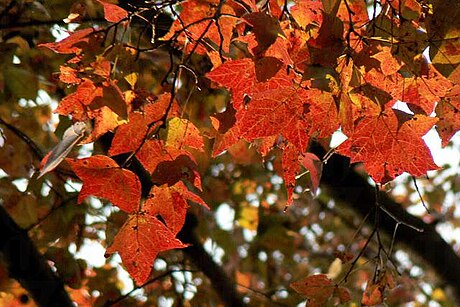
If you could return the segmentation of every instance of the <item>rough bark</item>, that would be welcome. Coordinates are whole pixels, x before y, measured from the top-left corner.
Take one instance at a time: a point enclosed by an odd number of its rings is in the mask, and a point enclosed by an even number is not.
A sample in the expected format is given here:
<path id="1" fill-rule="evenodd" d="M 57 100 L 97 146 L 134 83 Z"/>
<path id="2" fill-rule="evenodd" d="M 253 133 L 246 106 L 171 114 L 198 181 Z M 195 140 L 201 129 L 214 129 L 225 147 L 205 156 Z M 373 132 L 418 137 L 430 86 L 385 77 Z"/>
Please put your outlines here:
<path id="1" fill-rule="evenodd" d="M 28 236 L 26 231 L 21 229 L 12 219 L 2 206 L 0 206 L 0 254 L 7 266 L 8 272 L 10 277 L 15 279 L 27 290 L 38 306 L 74 306 L 70 298 L 64 288 L 63 282 L 52 270 L 44 256 L 40 254 L 33 243 Z"/>

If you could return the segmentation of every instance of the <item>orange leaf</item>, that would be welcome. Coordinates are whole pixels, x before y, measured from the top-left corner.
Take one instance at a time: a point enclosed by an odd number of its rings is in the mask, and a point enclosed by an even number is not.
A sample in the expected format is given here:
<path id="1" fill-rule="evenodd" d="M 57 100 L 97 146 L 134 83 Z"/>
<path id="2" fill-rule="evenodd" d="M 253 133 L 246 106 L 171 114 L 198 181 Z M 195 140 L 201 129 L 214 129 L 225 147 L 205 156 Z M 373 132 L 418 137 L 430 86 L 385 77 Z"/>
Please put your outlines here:
<path id="1" fill-rule="evenodd" d="M 281 134 L 301 150 L 305 150 L 309 140 L 309 136 L 306 132 L 310 124 L 305 119 L 303 114 L 304 110 L 303 106 L 307 99 L 307 91 L 301 88 L 289 87 L 285 87 L 272 90 L 265 91 L 254 94 L 254 98 L 250 102 L 247 110 L 241 110 L 236 114 L 237 122 L 224 136 L 219 146 L 221 146 L 220 150 L 228 148 L 242 138 L 250 142 L 257 138 L 269 137 Z"/>
<path id="2" fill-rule="evenodd" d="M 58 42 L 41 44 L 38 46 L 48 48 L 52 50 L 57 53 L 67 54 L 78 53 L 82 50 L 81 43 L 88 43 L 90 34 L 94 32 L 94 28 L 88 28 L 79 30 L 72 33 L 66 38 Z"/>
<path id="3" fill-rule="evenodd" d="M 386 46 L 382 48 L 382 51 L 372 56 L 372 58 L 374 58 L 380 61 L 380 67 L 384 75 L 387 76 L 391 75 L 398 72 L 402 65 L 398 59 L 394 57 L 391 51 L 391 48 Z"/>
<path id="4" fill-rule="evenodd" d="M 389 109 L 379 115 L 366 117 L 359 122 L 354 131 L 349 137 L 338 149 L 339 153 L 350 157 L 352 163 L 357 162 L 364 162 L 367 171 L 376 183 L 386 183 L 404 172 L 407 172 L 415 176 L 425 175 L 428 170 L 434 170 L 438 168 L 433 161 L 430 151 L 422 139 L 422 138 L 430 129 L 435 124 L 438 119 L 422 115 L 416 115 L 410 118 L 410 115 L 397 110 Z"/>
<path id="5" fill-rule="evenodd" d="M 93 142 L 103 135 L 109 131 L 113 131 L 116 127 L 122 123 L 119 119 L 118 115 L 112 111 L 112 110 L 105 106 L 100 109 L 96 110 L 91 113 L 94 118 L 94 125 L 93 129 L 90 134 L 82 143 L 88 143 Z"/>
<path id="6" fill-rule="evenodd" d="M 305 169 L 309 171 L 311 183 L 311 190 L 315 195 L 319 185 L 320 179 L 322 174 L 322 170 L 323 164 L 322 162 L 315 154 L 307 152 L 299 157 L 299 162 L 303 165 Z"/>
<path id="7" fill-rule="evenodd" d="M 58 107 L 54 112 L 64 116 L 71 115 L 74 120 L 81 121 L 85 121 L 90 117 L 88 113 L 89 112 L 88 107 L 92 102 L 94 100 L 95 96 L 101 93 L 92 81 L 85 79 L 82 83 L 78 85 L 77 90 L 73 93 L 65 97 L 60 103 Z"/>
<path id="8" fill-rule="evenodd" d="M 186 201 L 181 194 L 166 185 L 158 186 L 154 186 L 150 192 L 149 197 L 143 206 L 144 210 L 153 216 L 160 215 L 169 229 L 176 235 L 182 228 L 184 224 L 188 205 Z"/>
<path id="9" fill-rule="evenodd" d="M 224 51 L 228 51 L 231 42 L 232 32 L 237 20 L 235 17 L 229 17 L 235 15 L 233 8 L 227 4 L 220 5 L 220 13 L 228 15 L 221 16 L 215 21 L 209 20 L 216 12 L 217 5 L 204 0 L 190 0 L 181 2 L 182 11 L 180 15 L 180 19 L 176 19 L 165 39 L 168 39 L 179 33 L 178 41 L 185 44 L 187 41 L 186 47 L 188 52 L 194 50 L 198 53 L 202 54 L 206 53 L 206 49 L 200 45 L 195 49 L 196 44 L 205 40 L 209 40 L 214 46 L 222 46 Z M 185 27 L 188 31 L 182 31 Z"/>
<path id="10" fill-rule="evenodd" d="M 116 131 L 109 153 L 111 156 L 116 155 L 137 150 L 142 143 L 151 124 L 160 121 L 164 115 L 169 104 L 170 94 L 160 96 L 159 99 L 152 103 L 149 103 L 143 106 L 141 111 L 134 111 L 130 113 L 128 123 L 119 126 Z"/>
<path id="11" fill-rule="evenodd" d="M 276 40 L 278 36 L 284 36 L 284 34 L 277 19 L 263 12 L 255 12 L 244 16 L 243 18 L 248 24 L 252 26 L 252 31 L 254 32 L 258 45 L 257 47 L 253 49 L 253 53 L 257 55 L 261 54 L 271 46 Z"/>
<path id="12" fill-rule="evenodd" d="M 287 191 L 287 203 L 289 206 L 292 202 L 292 195 L 295 187 L 296 181 L 296 175 L 298 175 L 300 171 L 300 165 L 304 166 L 306 170 L 310 172 L 310 182 L 311 182 L 309 187 L 313 193 L 316 193 L 317 188 L 318 188 L 322 170 L 322 163 L 320 159 L 315 155 L 311 153 L 302 153 L 298 151 L 295 147 L 290 144 L 284 149 L 282 159 L 283 177 Z"/>
<path id="13" fill-rule="evenodd" d="M 204 144 L 203 139 L 199 131 L 193 123 L 185 119 L 174 117 L 168 121 L 167 133 L 166 142 L 166 146 L 170 146 L 179 149 L 186 147 L 194 148 L 195 149 L 204 152 Z"/>
<path id="14" fill-rule="evenodd" d="M 104 8 L 104 15 L 106 20 L 110 22 L 116 23 L 128 17 L 128 12 L 123 9 L 117 5 L 103 1 L 99 0 L 97 1 L 102 4 Z"/>
<path id="15" fill-rule="evenodd" d="M 292 145 L 289 145 L 284 149 L 282 159 L 283 177 L 285 184 L 287 192 L 287 205 L 289 206 L 292 202 L 292 196 L 295 186 L 296 181 L 294 176 L 299 173 L 300 167 L 298 159 L 299 153 Z"/>
<path id="16" fill-rule="evenodd" d="M 296 2 L 296 3 L 291 9 L 292 15 L 296 21 L 303 29 L 307 29 L 308 26 L 312 24 L 318 27 L 321 25 L 323 17 L 323 6 L 321 1 L 313 0 L 301 0 Z"/>
<path id="17" fill-rule="evenodd" d="M 434 111 L 435 105 L 440 99 L 440 97 L 444 97 L 448 91 L 452 88 L 452 83 L 439 73 L 433 66 L 429 66 L 429 70 L 428 74 L 417 78 L 413 77 L 409 79 L 405 79 L 405 85 L 401 100 L 406 101 L 416 114 L 421 109 L 426 115 L 430 115 Z"/>
<path id="18" fill-rule="evenodd" d="M 117 128 L 112 144 L 109 150 L 109 154 L 112 156 L 136 150 L 142 143 L 143 140 L 146 136 L 148 129 L 148 124 L 147 124 L 143 114 L 135 112 L 130 114 L 128 123 L 121 125 Z"/>
<path id="19" fill-rule="evenodd" d="M 129 170 L 123 169 L 113 160 L 106 156 L 98 155 L 87 158 L 81 159 L 67 159 L 76 175 L 84 182 L 78 198 L 80 204 L 87 196 L 94 196 L 104 198 L 108 200 L 125 212 L 131 213 L 137 211 L 139 206 L 141 194 L 141 185 L 137 176 Z"/>
<path id="20" fill-rule="evenodd" d="M 350 22 L 354 24 L 354 29 L 358 29 L 360 28 L 369 21 L 367 6 L 365 2 L 360 0 L 347 0 L 346 5 L 344 1 L 340 1 L 339 11 L 338 9 L 337 17 L 344 22 L 345 27 L 349 27 Z M 354 13 L 350 14 L 349 10 Z M 349 20 L 351 16 L 351 21 Z"/>
<path id="21" fill-rule="evenodd" d="M 171 186 L 184 179 L 189 181 L 192 185 L 201 190 L 201 179 L 200 175 L 197 171 L 197 166 L 193 156 L 187 151 L 174 148 L 175 147 L 165 146 L 163 141 L 157 140 L 147 140 L 143 145 L 136 155 L 136 156 L 146 170 L 152 173 L 152 177 L 153 181 L 160 185 L 166 183 Z"/>
<path id="22" fill-rule="evenodd" d="M 128 115 L 127 112 L 127 104 L 121 91 L 114 81 L 110 80 L 106 82 L 103 82 L 102 87 L 103 88 L 99 87 L 100 91 L 94 98 L 91 104 L 91 109 L 98 109 L 104 106 L 108 107 L 123 119 L 126 119 Z"/>
<path id="23" fill-rule="evenodd" d="M 361 304 L 365 306 L 374 306 L 382 303 L 383 301 L 382 293 L 381 292 L 378 284 L 376 284 L 369 286 L 369 283 L 365 290 L 362 297 Z"/>
<path id="24" fill-rule="evenodd" d="M 292 82 L 284 69 L 280 69 L 278 73 L 268 80 L 261 82 L 257 79 L 256 75 L 257 75 L 255 63 L 250 59 L 240 59 L 226 62 L 213 70 L 206 75 L 209 79 L 230 90 L 232 94 L 233 102 L 233 107 L 237 110 L 241 109 L 245 107 L 244 101 L 245 97 L 251 97 L 256 93 L 268 89 L 272 89 L 285 86 L 291 86 Z"/>
<path id="25" fill-rule="evenodd" d="M 175 234 L 156 218 L 144 213 L 135 215 L 131 215 L 119 231 L 114 240 L 113 244 L 107 249 L 106 253 L 110 254 L 118 252 L 127 270 L 134 279 L 138 285 L 144 283 L 148 278 L 151 272 L 153 263 L 159 252 L 177 248 L 183 248 L 187 246 L 175 238 Z"/>
<path id="26" fill-rule="evenodd" d="M 191 200 L 204 206 L 209 209 L 205 202 L 197 195 L 189 191 L 185 185 L 180 181 L 173 186 L 169 187 L 166 185 L 158 186 L 160 187 L 154 186 L 151 190 L 148 198 L 143 206 L 144 210 L 153 216 L 157 215 L 161 215 L 167 226 L 175 235 L 182 229 L 185 219 L 188 206 L 187 200 Z"/>
<path id="27" fill-rule="evenodd" d="M 438 104 L 436 108 L 436 113 L 440 120 L 437 124 L 437 129 L 442 140 L 443 147 L 446 146 L 455 133 L 460 129 L 460 85 L 456 85 Z"/>
<path id="28" fill-rule="evenodd" d="M 308 92 L 308 119 L 311 123 L 311 127 L 308 134 L 317 138 L 323 138 L 328 137 L 339 128 L 338 112 L 333 95 L 331 93 L 314 89 L 310 89 Z M 298 147 L 301 149 L 305 149 L 305 147 Z"/>
<path id="29" fill-rule="evenodd" d="M 74 69 L 68 66 L 65 66 L 61 65 L 60 68 L 60 72 L 59 77 L 60 81 L 70 84 L 80 84 L 82 79 L 78 78 L 77 71 Z"/>

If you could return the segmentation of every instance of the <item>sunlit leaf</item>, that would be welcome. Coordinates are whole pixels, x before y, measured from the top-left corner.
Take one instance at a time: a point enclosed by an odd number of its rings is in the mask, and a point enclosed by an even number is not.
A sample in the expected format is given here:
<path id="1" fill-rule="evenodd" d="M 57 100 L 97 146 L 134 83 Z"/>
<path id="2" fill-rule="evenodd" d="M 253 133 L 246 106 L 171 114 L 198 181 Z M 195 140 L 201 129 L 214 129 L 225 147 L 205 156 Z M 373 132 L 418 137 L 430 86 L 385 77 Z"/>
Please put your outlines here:
<path id="1" fill-rule="evenodd" d="M 107 156 L 97 155 L 89 158 L 79 159 L 67 159 L 76 175 L 84 182 L 77 201 L 81 202 L 88 196 L 102 197 L 108 200 L 125 212 L 131 213 L 137 211 L 139 207 L 141 192 L 141 186 L 138 177 L 130 171 L 122 168 L 113 160 Z"/>
<path id="2" fill-rule="evenodd" d="M 175 238 L 174 233 L 156 218 L 144 213 L 141 213 L 131 216 L 119 231 L 112 245 L 107 249 L 106 253 L 110 254 L 118 252 L 122 258 L 123 264 L 134 279 L 138 285 L 144 283 L 150 275 L 152 269 L 153 263 L 159 252 L 177 248 L 182 248 L 187 247 L 182 242 Z"/>

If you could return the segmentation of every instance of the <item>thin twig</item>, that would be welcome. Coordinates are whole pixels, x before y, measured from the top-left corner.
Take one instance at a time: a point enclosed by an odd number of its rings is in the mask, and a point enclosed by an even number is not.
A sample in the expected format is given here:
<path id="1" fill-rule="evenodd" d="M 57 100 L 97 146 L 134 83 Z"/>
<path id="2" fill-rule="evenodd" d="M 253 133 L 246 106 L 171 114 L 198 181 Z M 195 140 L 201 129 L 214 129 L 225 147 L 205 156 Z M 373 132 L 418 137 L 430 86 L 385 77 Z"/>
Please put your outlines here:
<path id="1" fill-rule="evenodd" d="M 38 147 L 33 140 L 21 131 L 14 126 L 6 122 L 1 118 L 0 119 L 0 124 L 4 125 L 5 126 L 11 131 L 25 142 L 32 150 L 36 157 L 40 160 L 42 160 L 44 156 L 42 152 Z"/>
<path id="2" fill-rule="evenodd" d="M 424 201 L 419 188 L 416 180 L 415 176 L 412 176 L 413 182 L 416 190 L 423 206 L 429 215 L 430 213 L 431 215 L 431 212 Z"/>
<path id="3" fill-rule="evenodd" d="M 347 280 L 357 262 L 360 259 L 370 242 L 377 230 L 377 227 L 374 227 L 372 232 L 369 236 L 364 245 L 357 256 L 356 257 L 351 264 L 351 265 L 349 269 L 344 277 L 339 283 L 340 284 L 344 283 L 342 282 L 347 282 Z"/>
<path id="4" fill-rule="evenodd" d="M 136 291 L 149 285 L 161 279 L 174 273 L 183 272 L 194 272 L 196 271 L 185 269 L 181 269 L 183 270 L 170 270 L 163 273 L 146 281 L 146 282 L 140 285 L 135 287 L 130 291 L 114 300 L 110 300 L 106 302 L 103 306 L 106 307 L 112 306 L 116 304 L 130 296 Z"/>
<path id="5" fill-rule="evenodd" d="M 379 206 L 379 208 L 383 211 L 389 216 L 398 224 L 400 224 L 410 228 L 418 232 L 424 232 L 424 230 L 413 225 L 412 225 L 400 220 L 389 211 L 382 206 Z"/>

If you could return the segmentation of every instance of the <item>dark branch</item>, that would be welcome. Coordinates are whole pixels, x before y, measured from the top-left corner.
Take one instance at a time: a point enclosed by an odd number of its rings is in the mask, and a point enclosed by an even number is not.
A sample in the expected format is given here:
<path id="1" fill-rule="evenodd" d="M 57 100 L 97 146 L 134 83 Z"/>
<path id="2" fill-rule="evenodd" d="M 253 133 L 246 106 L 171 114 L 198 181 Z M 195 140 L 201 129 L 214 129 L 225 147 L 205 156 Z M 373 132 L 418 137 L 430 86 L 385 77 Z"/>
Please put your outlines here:
<path id="1" fill-rule="evenodd" d="M 35 20 L 23 22 L 11 23 L 0 23 L 0 30 L 8 30 L 22 28 L 32 27 L 49 26 L 47 27 L 54 25 L 66 25 L 68 24 L 62 20 L 64 19 L 58 19 L 54 20 L 49 20 L 43 21 Z M 83 24 L 84 23 L 107 23 L 107 21 L 103 18 L 89 18 L 81 20 L 77 23 Z"/>
<path id="2" fill-rule="evenodd" d="M 245 305 L 236 288 L 236 284 L 223 270 L 219 265 L 215 263 L 211 256 L 205 251 L 202 244 L 199 240 L 194 231 L 197 222 L 195 216 L 188 214 L 185 225 L 178 236 L 181 241 L 191 245 L 183 250 L 183 251 L 202 272 L 209 278 L 214 289 L 226 306 L 236 307 Z"/>
<path id="3" fill-rule="evenodd" d="M 0 206 L 0 253 L 7 266 L 10 277 L 16 279 L 30 294 L 38 306 L 58 306 L 63 307 L 70 306 L 74 306 L 70 298 L 64 288 L 63 282 L 52 270 L 44 256 L 40 254 L 28 236 L 26 231 L 22 230 L 12 219 L 6 211 L 3 206 Z"/>
<path id="4" fill-rule="evenodd" d="M 104 305 L 104 307 L 108 307 L 113 306 L 132 295 L 132 294 L 138 290 L 143 288 L 159 280 L 171 275 L 172 274 L 178 272 L 193 272 L 190 270 L 170 270 L 161 274 L 150 279 L 141 285 L 137 286 L 135 286 L 132 290 L 125 294 L 120 296 L 116 299 L 107 301 Z"/>
<path id="5" fill-rule="evenodd" d="M 14 126 L 6 122 L 1 118 L 0 119 L 0 125 L 3 125 L 15 134 L 25 142 L 31 149 L 34 154 L 39 160 L 43 159 L 44 156 L 42 152 L 38 146 L 37 146 L 33 140 L 20 130 Z"/>

